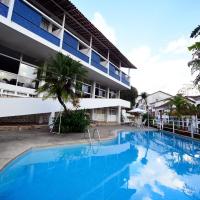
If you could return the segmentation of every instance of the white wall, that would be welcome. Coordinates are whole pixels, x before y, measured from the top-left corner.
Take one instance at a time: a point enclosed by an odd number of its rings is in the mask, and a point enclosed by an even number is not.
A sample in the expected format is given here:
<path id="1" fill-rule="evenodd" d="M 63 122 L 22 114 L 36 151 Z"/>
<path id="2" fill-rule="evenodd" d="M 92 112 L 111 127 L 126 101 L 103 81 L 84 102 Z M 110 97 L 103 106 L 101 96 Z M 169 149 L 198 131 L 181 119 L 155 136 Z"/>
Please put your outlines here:
<path id="1" fill-rule="evenodd" d="M 165 93 L 161 91 L 159 91 L 152 94 L 149 94 L 147 98 L 147 103 L 149 106 L 153 106 L 153 108 L 155 103 L 156 105 L 156 102 L 163 101 L 172 97 L 170 94 Z M 139 106 L 137 106 L 143 109 L 146 109 L 145 106 L 144 102 L 139 101 L 141 100 L 141 96 L 139 96 L 136 100 L 136 102 L 139 102 Z"/>
<path id="2" fill-rule="evenodd" d="M 46 100 L 42 100 L 41 98 L 17 98 L 11 97 L 13 98 L 0 98 L 0 117 L 17 116 L 35 114 L 44 113 L 57 112 L 62 110 L 62 108 L 57 100 L 50 99 Z M 122 106 L 120 107 L 130 108 L 130 102 L 124 100 L 118 99 L 99 99 L 83 98 L 85 99 L 80 99 L 80 105 L 79 109 L 90 109 L 111 107 L 115 107 Z M 73 108 L 72 104 L 68 103 L 66 104 L 69 109 L 73 109 Z"/>

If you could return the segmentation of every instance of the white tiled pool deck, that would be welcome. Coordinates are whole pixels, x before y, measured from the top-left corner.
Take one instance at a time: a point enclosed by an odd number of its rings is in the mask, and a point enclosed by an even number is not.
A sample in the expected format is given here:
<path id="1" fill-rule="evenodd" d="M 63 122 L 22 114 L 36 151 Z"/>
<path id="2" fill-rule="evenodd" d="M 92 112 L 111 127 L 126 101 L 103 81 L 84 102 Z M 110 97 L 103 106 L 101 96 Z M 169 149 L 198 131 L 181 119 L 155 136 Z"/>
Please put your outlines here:
<path id="1" fill-rule="evenodd" d="M 0 170 L 9 162 L 22 153 L 27 150 L 31 148 L 42 147 L 53 146 L 84 143 L 89 143 L 89 139 L 88 138 L 84 138 L 84 134 L 82 133 L 76 133 L 60 134 L 60 135 L 42 131 L 36 130 L 38 131 L 0 131 Z M 100 132 L 101 138 L 101 140 L 108 140 L 114 138 L 117 134 L 118 132 L 123 130 L 127 131 L 131 131 L 142 130 L 140 129 L 136 129 L 136 128 L 124 125 L 120 126 L 121 125 L 118 125 L 114 126 L 99 126 L 98 128 Z M 149 129 L 141 129 L 144 130 L 156 130 L 151 128 Z"/>

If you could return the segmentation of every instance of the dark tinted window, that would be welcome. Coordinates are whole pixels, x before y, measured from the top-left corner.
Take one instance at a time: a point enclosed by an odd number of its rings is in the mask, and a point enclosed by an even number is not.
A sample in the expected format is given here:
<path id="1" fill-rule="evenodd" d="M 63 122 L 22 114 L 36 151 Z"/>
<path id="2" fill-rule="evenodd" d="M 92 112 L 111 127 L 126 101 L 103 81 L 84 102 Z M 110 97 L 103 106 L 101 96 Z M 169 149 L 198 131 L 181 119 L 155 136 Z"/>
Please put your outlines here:
<path id="1" fill-rule="evenodd" d="M 18 74 L 19 66 L 19 61 L 17 61 L 13 59 L 0 55 L 0 70 L 2 70 L 13 73 Z"/>
<path id="2" fill-rule="evenodd" d="M 0 53 L 7 55 L 10 55 L 8 56 L 13 57 L 17 59 L 20 59 L 20 53 L 10 49 L 6 47 L 0 45 Z"/>
<path id="3" fill-rule="evenodd" d="M 31 64 L 38 66 L 42 65 L 44 63 L 42 61 L 28 56 L 27 55 L 23 55 L 23 61 L 24 61 Z"/>

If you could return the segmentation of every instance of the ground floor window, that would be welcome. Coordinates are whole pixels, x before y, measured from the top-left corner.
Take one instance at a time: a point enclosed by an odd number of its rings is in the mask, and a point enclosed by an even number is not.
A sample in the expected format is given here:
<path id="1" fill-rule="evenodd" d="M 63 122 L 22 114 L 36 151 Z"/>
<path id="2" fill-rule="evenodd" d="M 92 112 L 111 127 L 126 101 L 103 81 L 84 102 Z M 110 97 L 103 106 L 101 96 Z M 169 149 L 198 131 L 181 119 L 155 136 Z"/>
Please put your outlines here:
<path id="1" fill-rule="evenodd" d="M 36 80 L 35 82 L 37 75 L 37 68 L 30 65 L 26 64 L 22 62 L 20 64 L 20 60 L 4 55 L 0 55 L 0 82 L 8 84 L 15 85 L 23 87 L 29 88 L 36 89 L 38 84 Z"/>
<path id="2" fill-rule="evenodd" d="M 107 94 L 106 89 L 105 87 L 99 84 L 96 84 L 95 93 L 95 97 L 100 98 L 106 98 Z"/>

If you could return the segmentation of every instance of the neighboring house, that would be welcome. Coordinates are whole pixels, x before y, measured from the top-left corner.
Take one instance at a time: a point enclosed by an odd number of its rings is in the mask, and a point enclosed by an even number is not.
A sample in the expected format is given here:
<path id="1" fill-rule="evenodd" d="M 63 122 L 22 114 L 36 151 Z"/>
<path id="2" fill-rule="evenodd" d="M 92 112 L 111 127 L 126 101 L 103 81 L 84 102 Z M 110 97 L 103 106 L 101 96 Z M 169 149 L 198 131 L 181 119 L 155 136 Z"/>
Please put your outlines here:
<path id="1" fill-rule="evenodd" d="M 80 99 L 80 109 L 86 109 L 91 113 L 91 120 L 107 122 L 116 122 L 120 123 L 121 117 L 121 108 L 130 108 L 130 102 L 120 99 L 120 90 L 130 90 L 130 77 L 122 71 L 122 68 L 135 69 L 136 67 L 78 10 L 69 0 L 61 1 L 51 0 L 53 1 L 29 0 L 1 0 L 0 3 L 0 90 L 0 117 L 24 116 L 36 114 L 51 114 L 60 111 L 61 107 L 57 101 L 50 99 L 44 101 L 36 95 L 35 90 L 40 83 L 33 83 L 32 80 L 36 78 L 37 67 L 51 56 L 59 52 L 69 56 L 78 61 L 85 67 L 88 72 L 87 81 L 83 84 L 82 91 L 84 94 L 84 98 Z M 72 105 L 67 104 L 68 108 Z M 17 98 L 19 97 L 27 97 L 25 98 Z"/>
<path id="2" fill-rule="evenodd" d="M 162 91 L 158 91 L 153 93 L 147 96 L 147 103 L 149 111 L 154 115 L 156 114 L 156 112 L 155 108 L 163 104 L 171 98 L 173 97 L 173 96 L 169 94 Z M 142 109 L 147 110 L 145 102 L 142 99 L 140 95 L 136 100 L 138 107 Z"/>
<path id="3" fill-rule="evenodd" d="M 160 115 L 165 116 L 167 117 L 167 113 L 170 111 L 170 107 L 169 102 L 173 97 L 173 96 L 169 94 L 162 91 L 158 91 L 148 95 L 147 100 L 148 109 L 151 115 L 157 118 L 158 117 L 160 117 Z M 200 105 L 200 96 L 185 96 L 185 97 L 190 103 L 198 105 L 199 103 Z M 140 96 L 137 99 L 138 106 L 139 108 L 147 110 L 144 100 L 143 102 Z"/>

